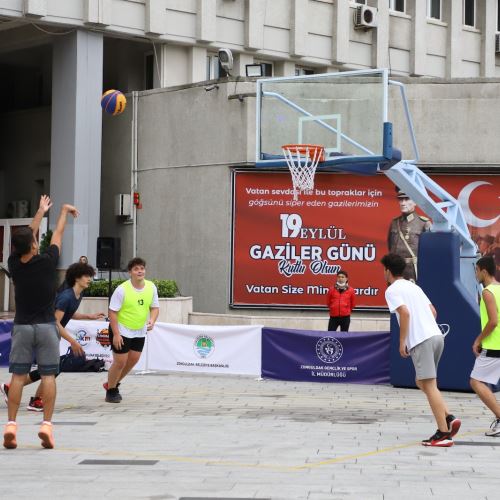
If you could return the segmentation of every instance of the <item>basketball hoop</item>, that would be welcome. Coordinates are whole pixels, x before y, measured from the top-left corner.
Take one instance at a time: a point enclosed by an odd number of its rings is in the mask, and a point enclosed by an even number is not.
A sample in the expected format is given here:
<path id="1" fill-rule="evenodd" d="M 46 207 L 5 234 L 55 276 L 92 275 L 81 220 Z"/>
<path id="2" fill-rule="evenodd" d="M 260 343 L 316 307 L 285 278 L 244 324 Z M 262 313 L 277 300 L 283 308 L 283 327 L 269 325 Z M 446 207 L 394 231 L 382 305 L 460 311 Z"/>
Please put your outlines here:
<path id="1" fill-rule="evenodd" d="M 294 190 L 294 200 L 297 200 L 300 192 L 311 190 L 314 188 L 314 178 L 316 169 L 319 162 L 324 160 L 324 147 L 319 145 L 303 144 L 289 144 L 281 146 L 291 174 Z"/>

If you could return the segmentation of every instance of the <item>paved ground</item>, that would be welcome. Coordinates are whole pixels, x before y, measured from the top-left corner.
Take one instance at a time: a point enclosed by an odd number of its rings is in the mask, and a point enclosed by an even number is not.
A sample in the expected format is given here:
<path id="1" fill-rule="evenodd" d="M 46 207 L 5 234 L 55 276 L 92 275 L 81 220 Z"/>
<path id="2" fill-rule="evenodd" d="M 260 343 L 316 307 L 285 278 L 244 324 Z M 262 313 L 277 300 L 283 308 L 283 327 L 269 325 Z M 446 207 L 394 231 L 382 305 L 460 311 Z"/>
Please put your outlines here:
<path id="1" fill-rule="evenodd" d="M 422 394 L 415 390 L 378 386 L 260 381 L 251 378 L 173 374 L 131 375 L 121 387 L 124 399 L 121 404 L 105 404 L 101 384 L 106 374 L 63 374 L 58 380 L 59 392 L 55 422 L 56 450 L 44 450 L 38 446 L 37 430 L 42 416 L 21 409 L 19 417 L 18 450 L 0 450 L 0 496 L 5 499 L 48 498 L 192 499 L 196 498 L 237 499 L 397 499 L 500 499 L 500 439 L 483 436 L 491 421 L 490 415 L 472 394 L 446 393 L 451 409 L 463 419 L 462 431 L 457 435 L 455 447 L 447 449 L 423 448 L 418 441 L 436 430 Z M 32 386 L 25 389 L 24 402 L 35 392 Z M 8 380 L 7 369 L 1 368 L 0 380 Z M 5 406 L 0 416 L 6 420 Z"/>

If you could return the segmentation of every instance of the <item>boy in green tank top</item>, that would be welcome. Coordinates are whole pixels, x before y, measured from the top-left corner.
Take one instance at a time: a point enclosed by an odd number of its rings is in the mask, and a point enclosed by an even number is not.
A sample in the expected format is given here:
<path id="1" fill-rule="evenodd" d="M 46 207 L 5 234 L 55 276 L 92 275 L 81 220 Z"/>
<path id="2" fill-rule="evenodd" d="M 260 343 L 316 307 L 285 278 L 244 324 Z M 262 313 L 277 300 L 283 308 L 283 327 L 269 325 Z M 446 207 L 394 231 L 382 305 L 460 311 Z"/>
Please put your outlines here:
<path id="1" fill-rule="evenodd" d="M 472 388 L 483 402 L 492 412 L 496 416 L 489 429 L 485 434 L 489 436 L 500 436 L 500 406 L 488 384 L 496 385 L 500 378 L 500 283 L 495 280 L 496 265 L 492 256 L 486 256 L 479 259 L 476 264 L 476 278 L 484 286 L 480 304 L 481 325 L 482 331 L 475 340 L 472 347 L 476 360 L 471 375 L 470 383 Z"/>
<path id="2" fill-rule="evenodd" d="M 145 280 L 145 272 L 146 262 L 137 256 L 129 262 L 127 268 L 131 279 L 118 286 L 111 298 L 109 308 L 110 327 L 109 331 L 113 356 L 113 362 L 108 372 L 108 382 L 103 385 L 106 390 L 105 402 L 116 403 L 121 402 L 122 398 L 119 392 L 118 386 L 123 379 L 139 361 L 143 348 L 147 331 L 152 330 L 159 314 L 159 306 L 158 295 L 156 287 L 151 281 Z"/>

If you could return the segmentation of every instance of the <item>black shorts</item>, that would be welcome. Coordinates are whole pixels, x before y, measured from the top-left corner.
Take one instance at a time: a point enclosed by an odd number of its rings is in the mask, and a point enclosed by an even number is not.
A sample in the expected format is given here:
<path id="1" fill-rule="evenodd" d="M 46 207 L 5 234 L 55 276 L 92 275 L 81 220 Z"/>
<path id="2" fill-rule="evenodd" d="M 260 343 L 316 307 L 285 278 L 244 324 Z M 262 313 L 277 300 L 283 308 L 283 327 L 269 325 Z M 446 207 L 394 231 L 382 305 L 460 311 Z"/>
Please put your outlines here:
<path id="1" fill-rule="evenodd" d="M 145 337 L 139 337 L 131 338 L 122 336 L 123 342 L 122 348 L 119 350 L 116 349 L 113 344 L 113 332 L 110 325 L 109 330 L 109 335 L 112 352 L 119 354 L 124 354 L 129 352 L 130 350 L 138 352 L 142 352 L 144 345 L 145 341 Z"/>

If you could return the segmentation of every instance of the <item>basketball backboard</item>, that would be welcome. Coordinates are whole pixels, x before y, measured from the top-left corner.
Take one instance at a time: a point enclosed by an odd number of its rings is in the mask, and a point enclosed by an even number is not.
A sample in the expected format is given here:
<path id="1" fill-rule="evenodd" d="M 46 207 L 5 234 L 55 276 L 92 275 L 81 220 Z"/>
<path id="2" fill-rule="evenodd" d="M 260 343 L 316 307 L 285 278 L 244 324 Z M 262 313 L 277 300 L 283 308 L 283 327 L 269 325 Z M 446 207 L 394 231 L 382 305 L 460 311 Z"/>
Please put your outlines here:
<path id="1" fill-rule="evenodd" d="M 286 144 L 319 144 L 325 148 L 325 160 L 318 168 L 325 168 L 332 164 L 344 163 L 341 158 L 345 159 L 347 163 L 374 163 L 392 158 L 392 127 L 388 120 L 388 100 L 389 88 L 388 70 L 379 69 L 257 80 L 256 163 L 257 167 L 275 167 L 286 166 L 283 157 L 282 146 Z"/>

